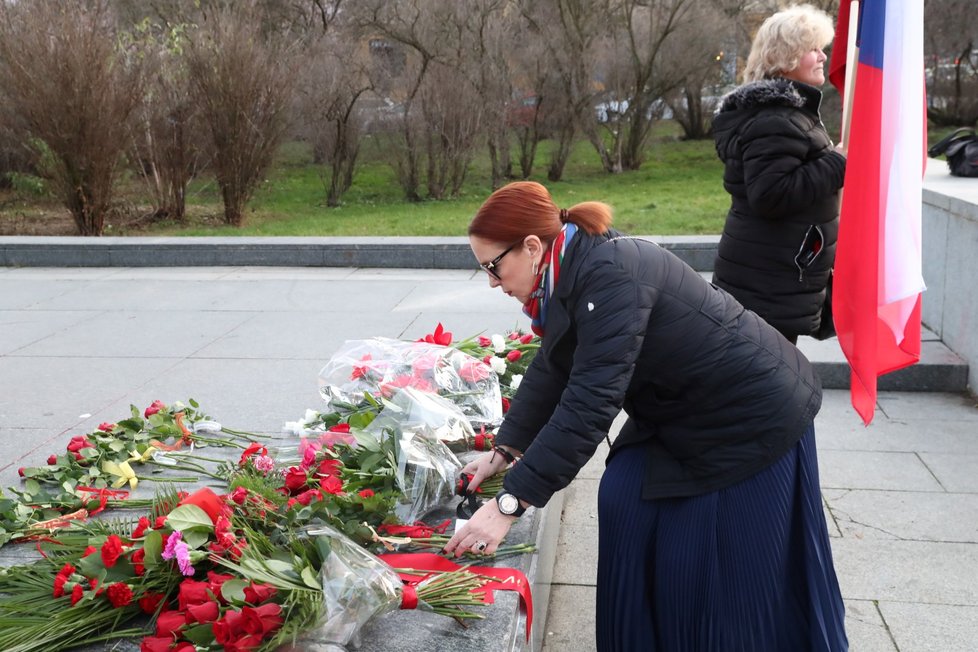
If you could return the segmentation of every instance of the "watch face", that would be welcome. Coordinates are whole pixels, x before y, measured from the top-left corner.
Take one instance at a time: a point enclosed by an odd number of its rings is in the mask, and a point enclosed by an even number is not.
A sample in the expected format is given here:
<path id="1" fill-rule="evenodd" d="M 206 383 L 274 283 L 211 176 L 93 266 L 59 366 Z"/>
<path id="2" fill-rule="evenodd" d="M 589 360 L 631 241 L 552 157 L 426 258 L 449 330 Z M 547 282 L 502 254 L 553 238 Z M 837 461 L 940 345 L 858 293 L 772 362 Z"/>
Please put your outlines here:
<path id="1" fill-rule="evenodd" d="M 500 510 L 505 514 L 512 514 L 516 512 L 519 506 L 518 499 L 511 494 L 507 494 L 500 496 L 499 501 Z"/>

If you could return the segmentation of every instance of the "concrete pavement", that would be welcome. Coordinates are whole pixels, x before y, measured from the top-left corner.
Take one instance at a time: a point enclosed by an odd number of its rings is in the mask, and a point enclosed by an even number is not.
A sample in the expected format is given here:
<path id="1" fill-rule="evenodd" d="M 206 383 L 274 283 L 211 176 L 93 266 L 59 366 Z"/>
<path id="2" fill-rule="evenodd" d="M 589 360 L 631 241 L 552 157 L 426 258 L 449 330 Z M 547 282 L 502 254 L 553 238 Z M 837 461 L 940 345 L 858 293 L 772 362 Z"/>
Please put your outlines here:
<path id="1" fill-rule="evenodd" d="M 458 336 L 504 331 L 527 323 L 515 302 L 488 287 L 483 275 L 469 270 L 426 270 L 289 267 L 97 268 L 0 268 L 0 485 L 16 485 L 16 467 L 38 463 L 76 435 L 127 412 L 129 405 L 194 398 L 212 415 L 235 428 L 271 432 L 320 404 L 316 381 L 319 369 L 344 340 L 377 335 L 412 339 L 431 331 L 439 320 Z M 845 390 L 829 390 L 817 422 L 822 484 L 836 563 L 846 603 L 851 650 L 873 652 L 962 652 L 978 649 L 978 412 L 973 397 L 947 393 L 881 393 L 875 423 L 864 429 L 850 406 Z M 536 620 L 548 652 L 593 650 L 592 634 L 596 543 L 596 487 L 604 463 L 602 449 L 565 492 L 548 618 Z M 824 348 L 803 342 L 806 352 L 819 357 Z"/>

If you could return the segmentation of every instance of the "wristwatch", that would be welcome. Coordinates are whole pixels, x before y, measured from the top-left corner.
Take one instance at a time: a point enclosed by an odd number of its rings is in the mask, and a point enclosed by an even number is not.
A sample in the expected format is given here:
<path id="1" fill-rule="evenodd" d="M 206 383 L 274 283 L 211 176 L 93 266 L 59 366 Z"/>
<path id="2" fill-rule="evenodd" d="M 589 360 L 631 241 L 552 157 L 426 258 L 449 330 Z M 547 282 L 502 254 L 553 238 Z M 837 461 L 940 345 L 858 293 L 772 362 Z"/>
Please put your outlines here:
<path id="1" fill-rule="evenodd" d="M 495 497 L 499 510 L 502 514 L 510 516 L 519 517 L 525 513 L 526 508 L 522 506 L 519 499 L 514 495 L 505 491 L 500 491 Z"/>

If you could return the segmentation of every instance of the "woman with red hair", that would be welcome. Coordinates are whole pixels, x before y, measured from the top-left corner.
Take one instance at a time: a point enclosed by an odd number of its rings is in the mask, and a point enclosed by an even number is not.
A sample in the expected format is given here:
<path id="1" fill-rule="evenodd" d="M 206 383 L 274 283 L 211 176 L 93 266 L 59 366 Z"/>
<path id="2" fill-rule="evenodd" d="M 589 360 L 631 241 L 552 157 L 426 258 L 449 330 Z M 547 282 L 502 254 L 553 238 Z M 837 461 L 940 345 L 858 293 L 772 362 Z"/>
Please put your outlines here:
<path id="1" fill-rule="evenodd" d="M 543 346 L 528 369 L 496 438 L 497 446 L 463 469 L 472 475 L 470 491 L 517 459 L 506 475 L 502 492 L 482 506 L 448 543 L 446 553 L 494 552 L 514 521 L 530 506 L 541 507 L 578 474 L 623 409 L 628 418 L 613 444 L 600 486 L 597 606 L 597 650 L 724 651 L 845 650 L 844 613 L 820 498 L 813 422 L 821 402 L 821 386 L 808 360 L 773 328 L 673 255 L 650 242 L 623 236 L 611 228 L 611 208 L 593 201 L 559 210 L 543 185 L 519 181 L 493 192 L 468 227 L 471 249 L 491 284 L 522 303 Z"/>

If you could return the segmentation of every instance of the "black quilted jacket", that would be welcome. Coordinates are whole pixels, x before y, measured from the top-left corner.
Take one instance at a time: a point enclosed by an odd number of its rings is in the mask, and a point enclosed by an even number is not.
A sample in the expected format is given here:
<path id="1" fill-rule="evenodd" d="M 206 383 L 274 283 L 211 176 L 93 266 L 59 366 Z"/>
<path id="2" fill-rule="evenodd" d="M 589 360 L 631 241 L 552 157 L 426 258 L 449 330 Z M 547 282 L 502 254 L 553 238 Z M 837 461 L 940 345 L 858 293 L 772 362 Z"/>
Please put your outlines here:
<path id="1" fill-rule="evenodd" d="M 821 387 L 808 360 L 776 331 L 669 252 L 649 242 L 607 234 L 596 237 L 579 232 L 571 243 L 548 313 L 542 349 L 528 369 L 496 440 L 526 452 L 505 477 L 504 488 L 535 506 L 543 506 L 554 493 L 567 485 L 592 455 L 623 407 L 629 417 L 611 453 L 633 443 L 647 447 L 651 456 L 642 496 L 649 498 L 697 495 L 727 486 L 752 475 L 780 457 L 798 441 L 820 407 Z"/>
<path id="2" fill-rule="evenodd" d="M 813 334 L 818 330 L 826 286 L 833 266 L 838 230 L 839 194 L 844 178 L 846 157 L 835 151 L 818 114 L 822 93 L 814 87 L 782 78 L 745 84 L 723 98 L 713 123 L 718 156 L 725 163 L 724 184 L 732 199 L 715 261 L 714 282 L 789 337 Z"/>

